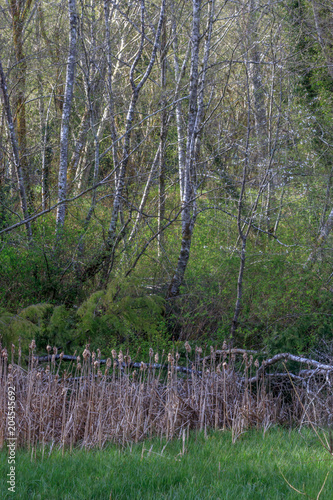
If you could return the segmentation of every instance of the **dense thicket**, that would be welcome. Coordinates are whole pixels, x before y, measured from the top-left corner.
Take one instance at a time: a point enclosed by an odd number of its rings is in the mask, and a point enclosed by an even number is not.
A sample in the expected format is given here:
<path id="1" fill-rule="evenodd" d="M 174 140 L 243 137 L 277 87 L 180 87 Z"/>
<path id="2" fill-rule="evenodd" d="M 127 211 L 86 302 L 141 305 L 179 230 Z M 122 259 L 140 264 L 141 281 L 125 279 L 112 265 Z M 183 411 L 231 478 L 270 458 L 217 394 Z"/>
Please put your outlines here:
<path id="1" fill-rule="evenodd" d="M 26 346 L 34 336 L 40 349 L 50 342 L 70 350 L 89 341 L 94 345 L 146 347 L 186 339 L 220 342 L 226 340 L 249 347 L 266 347 L 298 352 L 309 350 L 332 335 L 332 179 L 333 13 L 330 1 L 300 0 L 285 2 L 198 0 L 61 1 L 11 0 L 1 6 L 0 73 L 1 96 L 0 125 L 0 332 L 8 344 L 21 337 Z"/>

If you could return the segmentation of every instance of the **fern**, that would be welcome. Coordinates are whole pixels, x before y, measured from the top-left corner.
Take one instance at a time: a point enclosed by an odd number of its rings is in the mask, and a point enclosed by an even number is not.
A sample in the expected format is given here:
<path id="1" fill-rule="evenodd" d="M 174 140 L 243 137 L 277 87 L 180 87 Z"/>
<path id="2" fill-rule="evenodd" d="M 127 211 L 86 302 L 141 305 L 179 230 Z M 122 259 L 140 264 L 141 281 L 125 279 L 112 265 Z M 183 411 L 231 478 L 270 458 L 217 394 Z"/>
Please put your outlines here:
<path id="1" fill-rule="evenodd" d="M 146 290 L 133 281 L 123 284 L 119 280 L 115 280 L 106 290 L 95 292 L 82 304 L 78 311 L 79 320 L 78 329 L 81 333 L 85 333 L 89 339 L 105 343 L 115 342 L 119 343 L 125 339 L 129 340 L 133 334 L 140 337 L 152 338 L 160 333 L 162 316 L 164 311 L 164 300 L 161 296 L 147 294 Z"/>
<path id="2" fill-rule="evenodd" d="M 22 347 L 26 348 L 30 342 L 40 331 L 41 325 L 41 321 L 49 310 L 54 307 L 50 304 L 45 303 L 43 304 L 35 304 L 25 308 L 16 314 L 10 312 L 3 308 L 0 309 L 0 334 L 5 344 L 5 345 L 16 344 L 21 336 L 22 341 Z"/>

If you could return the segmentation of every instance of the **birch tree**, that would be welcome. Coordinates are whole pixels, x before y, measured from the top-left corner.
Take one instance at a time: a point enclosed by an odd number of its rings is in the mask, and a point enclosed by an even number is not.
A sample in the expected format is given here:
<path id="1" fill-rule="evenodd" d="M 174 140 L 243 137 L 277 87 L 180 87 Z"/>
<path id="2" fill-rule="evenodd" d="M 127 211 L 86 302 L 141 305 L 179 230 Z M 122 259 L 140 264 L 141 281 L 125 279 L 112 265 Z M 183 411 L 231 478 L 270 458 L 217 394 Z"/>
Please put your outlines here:
<path id="1" fill-rule="evenodd" d="M 199 144 L 203 113 L 203 100 L 205 85 L 205 81 L 210 51 L 210 47 L 215 4 L 214 0 L 209 1 L 208 24 L 201 73 L 199 75 L 200 34 L 201 8 L 201 0 L 193 0 L 192 5 L 191 57 L 190 70 L 189 99 L 189 104 L 187 114 L 187 123 L 186 148 L 183 169 L 181 163 L 183 160 L 181 144 L 183 140 L 180 116 L 178 125 L 179 159 L 180 165 L 179 170 L 183 178 L 180 182 L 180 195 L 182 207 L 182 234 L 181 247 L 176 268 L 169 287 L 168 295 L 170 298 L 178 295 L 180 287 L 183 282 L 187 265 L 189 261 L 192 236 L 197 215 L 197 205 L 196 198 L 197 194 L 196 177 L 196 148 Z M 175 59 L 176 74 L 178 71 L 178 63 Z"/>
<path id="2" fill-rule="evenodd" d="M 160 42 L 165 13 L 165 8 L 166 0 L 162 0 L 155 37 L 149 61 L 143 75 L 138 79 L 136 72 L 137 66 L 141 60 L 144 49 L 146 39 L 145 28 L 146 30 L 145 19 L 146 11 L 145 0 L 140 0 L 140 17 L 141 27 L 140 44 L 130 69 L 129 76 L 129 80 L 131 91 L 131 96 L 127 112 L 125 123 L 125 131 L 123 135 L 123 144 L 121 157 L 121 161 L 117 164 L 118 170 L 116 177 L 116 184 L 107 236 L 104 246 L 99 253 L 87 267 L 84 272 L 82 278 L 84 280 L 98 272 L 103 265 L 104 267 L 103 278 L 105 282 L 108 278 L 112 264 L 112 255 L 117 239 L 117 225 L 121 209 L 122 200 L 128 163 L 131 150 L 130 146 L 130 142 L 136 107 L 140 93 L 147 81 L 153 68 Z M 110 85 L 110 76 L 108 72 L 109 84 Z M 105 33 L 109 34 L 107 28 Z M 111 66 L 108 64 L 109 72 Z M 111 92 L 110 86 L 108 91 Z"/>
<path id="3" fill-rule="evenodd" d="M 76 0 L 68 0 L 68 10 L 70 27 L 69 42 L 69 47 L 67 63 L 65 92 L 60 135 L 60 157 L 58 183 L 58 206 L 56 220 L 56 232 L 58 238 L 64 226 L 65 220 L 66 207 L 64 203 L 67 193 L 68 150 L 69 127 L 73 96 L 76 58 L 77 32 L 77 23 Z"/>

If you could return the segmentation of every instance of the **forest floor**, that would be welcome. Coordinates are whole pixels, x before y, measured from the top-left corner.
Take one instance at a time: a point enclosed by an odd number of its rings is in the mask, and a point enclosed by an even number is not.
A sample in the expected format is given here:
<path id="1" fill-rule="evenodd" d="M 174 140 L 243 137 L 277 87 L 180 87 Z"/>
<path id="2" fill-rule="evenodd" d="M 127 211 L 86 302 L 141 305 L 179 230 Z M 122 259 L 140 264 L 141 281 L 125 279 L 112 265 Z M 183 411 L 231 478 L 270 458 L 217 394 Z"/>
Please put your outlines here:
<path id="1" fill-rule="evenodd" d="M 252 430 L 237 436 L 230 431 L 190 432 L 189 438 L 169 441 L 154 439 L 122 447 L 110 444 L 101 450 L 96 449 L 86 450 L 77 448 L 65 451 L 53 448 L 22 450 L 16 451 L 16 484 L 15 493 L 9 492 L 5 479 L 8 472 L 7 453 L 0 452 L 0 469 L 1 473 L 0 498 L 35 499 L 48 500 L 59 499 L 63 500 L 156 499 L 200 499 L 274 500 L 304 498 L 317 499 L 321 489 L 320 500 L 332 499 L 333 483 L 333 458 L 321 445 L 314 432 L 308 429 L 293 430 L 274 427 L 265 432 Z M 303 495 L 293 490 L 292 486 L 301 491 Z"/>

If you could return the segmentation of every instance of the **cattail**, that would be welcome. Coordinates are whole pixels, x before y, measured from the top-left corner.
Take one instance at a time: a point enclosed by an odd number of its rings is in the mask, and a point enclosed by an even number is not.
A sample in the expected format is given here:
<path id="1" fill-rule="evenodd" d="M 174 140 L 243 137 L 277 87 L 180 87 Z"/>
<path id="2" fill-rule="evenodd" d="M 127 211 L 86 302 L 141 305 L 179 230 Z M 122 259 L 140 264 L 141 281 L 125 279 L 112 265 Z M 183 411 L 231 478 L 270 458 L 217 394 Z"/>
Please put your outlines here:
<path id="1" fill-rule="evenodd" d="M 94 368 L 97 369 L 99 365 L 99 363 L 96 359 L 96 361 L 94 361 Z"/>
<path id="2" fill-rule="evenodd" d="M 253 362 L 253 355 L 250 355 L 249 362 L 249 366 L 251 366 Z"/>
<path id="3" fill-rule="evenodd" d="M 168 353 L 168 363 L 172 363 L 173 362 L 173 358 L 171 354 L 172 353 Z"/>
<path id="4" fill-rule="evenodd" d="M 106 364 L 106 368 L 108 369 L 110 368 L 112 363 L 111 358 L 107 358 Z"/>
<path id="5" fill-rule="evenodd" d="M 149 350 L 149 357 L 152 358 L 154 354 L 153 350 L 151 347 Z"/>
<path id="6" fill-rule="evenodd" d="M 58 350 L 57 347 L 55 347 L 54 345 L 53 350 L 54 355 L 57 355 Z"/>
<path id="7" fill-rule="evenodd" d="M 154 359 L 155 363 L 157 364 L 159 361 L 159 355 L 160 354 L 156 353 Z"/>
<path id="8" fill-rule="evenodd" d="M 59 355 L 60 359 L 61 360 L 62 360 L 64 355 L 64 352 L 61 352 L 60 357 Z"/>
<path id="9" fill-rule="evenodd" d="M 55 354 L 53 354 L 51 358 L 51 363 L 54 364 L 55 364 Z"/>
<path id="10" fill-rule="evenodd" d="M 50 371 L 50 367 L 48 364 L 45 369 L 45 373 L 48 374 Z"/>
<path id="11" fill-rule="evenodd" d="M 120 349 L 118 356 L 118 360 L 120 364 L 122 364 L 124 359 L 123 356 L 123 354 L 121 350 Z"/>
<path id="12" fill-rule="evenodd" d="M 103 375 L 101 370 L 98 370 L 97 375 L 100 379 Z"/>
<path id="13" fill-rule="evenodd" d="M 77 370 L 80 371 L 82 367 L 81 363 L 78 363 L 77 366 Z"/>
<path id="14" fill-rule="evenodd" d="M 51 351 L 51 347 L 52 346 L 48 345 L 46 347 L 47 352 L 49 353 Z"/>
<path id="15" fill-rule="evenodd" d="M 101 356 L 101 351 L 98 347 L 97 352 L 97 356 L 100 360 Z"/>
<path id="16" fill-rule="evenodd" d="M 224 341 L 222 345 L 222 350 L 225 350 L 223 351 L 227 350 L 227 343 L 224 339 Z"/>
<path id="17" fill-rule="evenodd" d="M 147 365 L 142 361 L 140 365 L 140 371 L 146 370 L 147 369 Z"/>
<path id="18" fill-rule="evenodd" d="M 80 356 L 76 356 L 78 357 L 76 359 L 77 363 L 80 363 L 80 359 L 81 360 Z"/>
<path id="19" fill-rule="evenodd" d="M 259 368 L 259 363 L 258 359 L 256 359 L 254 364 L 257 369 Z"/>
<path id="20" fill-rule="evenodd" d="M 92 362 L 94 362 L 96 358 L 96 353 L 94 352 L 92 352 Z"/>
<path id="21" fill-rule="evenodd" d="M 135 379 L 137 375 L 137 373 L 135 369 L 132 374 L 133 379 L 135 380 Z"/>
<path id="22" fill-rule="evenodd" d="M 117 354 L 116 350 L 113 349 L 112 352 L 112 358 L 115 359 L 117 358 Z"/>
<path id="23" fill-rule="evenodd" d="M 219 375 L 221 372 L 221 364 L 218 364 L 216 370 L 216 371 Z"/>
<path id="24" fill-rule="evenodd" d="M 89 358 L 91 353 L 90 354 L 89 348 L 88 350 L 86 346 L 85 350 L 84 350 L 82 355 L 85 361 Z"/>
<path id="25" fill-rule="evenodd" d="M 8 372 L 11 373 L 13 367 L 12 364 L 9 364 L 8 367 Z"/>

